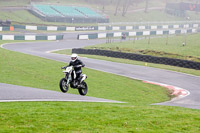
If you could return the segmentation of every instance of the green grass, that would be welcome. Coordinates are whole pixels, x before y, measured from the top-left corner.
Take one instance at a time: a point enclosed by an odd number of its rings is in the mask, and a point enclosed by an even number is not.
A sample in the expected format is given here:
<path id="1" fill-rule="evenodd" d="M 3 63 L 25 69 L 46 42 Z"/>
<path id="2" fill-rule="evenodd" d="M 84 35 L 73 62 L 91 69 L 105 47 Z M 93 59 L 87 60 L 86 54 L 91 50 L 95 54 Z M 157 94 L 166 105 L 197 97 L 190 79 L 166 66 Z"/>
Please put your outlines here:
<path id="1" fill-rule="evenodd" d="M 198 110 L 176 107 L 154 106 L 148 104 L 169 100 L 168 91 L 161 87 L 149 84 L 145 84 L 140 81 L 134 80 L 128 78 L 84 68 L 82 71 L 88 75 L 87 81 L 89 88 L 88 96 L 98 97 L 128 102 L 124 104 L 104 103 L 65 102 L 22 102 L 0 103 L 0 132 L 79 132 L 147 132 L 193 132 L 195 133 L 200 131 L 200 111 Z M 65 63 L 58 62 L 20 53 L 7 50 L 0 48 L 0 82 L 19 85 L 34 87 L 51 90 L 60 91 L 58 85 L 59 81 L 63 76 L 60 67 L 66 65 Z M 70 89 L 70 93 L 78 94 L 78 91 Z M 12 42 L 13 41 L 0 41 L 0 44 Z"/>
<path id="2" fill-rule="evenodd" d="M 17 103 L 0 103 L 0 132 L 64 132 L 79 132 L 83 133 L 88 132 L 88 133 L 93 132 L 109 133 L 118 132 L 132 132 L 147 133 L 151 132 L 156 133 L 169 133 L 173 132 L 190 133 L 196 133 L 200 131 L 200 111 L 198 110 L 187 109 L 175 107 L 155 106 L 128 106 L 121 104 L 92 103 L 70 102 L 19 102 Z"/>
<path id="3" fill-rule="evenodd" d="M 9 6 L 25 6 L 31 1 L 29 0 L 4 0 L 6 1 L 3 0 L 1 1 L 0 2 L 0 7 Z"/>
<path id="4" fill-rule="evenodd" d="M 145 50 L 161 52 L 159 56 L 165 56 L 169 57 L 171 53 L 176 59 L 176 55 L 178 59 L 179 58 L 178 55 L 183 56 L 184 56 L 183 59 L 186 59 L 187 56 L 192 56 L 200 58 L 200 49 L 199 44 L 200 39 L 199 38 L 200 34 L 193 34 L 189 35 L 186 35 L 186 46 L 184 47 L 183 48 L 182 43 L 185 39 L 185 35 L 178 36 L 168 37 L 168 44 L 166 44 L 167 40 L 167 37 L 157 38 L 150 38 L 150 44 L 148 44 L 149 38 L 135 41 L 135 43 L 132 42 L 134 41 L 121 42 L 100 44 L 86 47 L 87 48 L 95 48 L 102 49 L 115 50 L 124 52 L 137 53 L 141 53 L 145 54 Z M 149 53 L 149 55 L 154 55 L 151 53 Z M 167 54 L 168 52 L 169 54 L 169 55 Z"/>
<path id="5" fill-rule="evenodd" d="M 2 20 L 6 20 L 7 19 L 13 21 L 21 22 L 36 23 L 41 23 L 41 20 L 28 12 L 29 11 L 24 10 L 21 10 L 17 11 L 1 11 L 0 14 Z"/>
<path id="6" fill-rule="evenodd" d="M 115 17 L 113 13 L 109 13 L 108 15 L 111 21 L 114 22 L 140 22 L 157 21 L 172 21 L 170 20 L 177 21 L 182 21 L 185 19 L 178 17 L 177 17 L 167 14 L 163 11 L 160 11 L 156 10 L 154 11 L 150 11 L 147 13 L 143 12 L 145 11 L 137 12 L 130 12 L 125 15 L 125 17 L 122 17 L 120 14 L 116 16 Z M 160 17 L 157 17 L 158 16 Z"/>
<path id="7" fill-rule="evenodd" d="M 199 36 L 200 34 L 192 34 L 188 35 L 182 35 L 170 37 L 154 38 L 149 39 L 137 40 L 134 44 L 134 41 L 120 42 L 108 44 L 101 44 L 93 46 L 85 47 L 88 48 L 93 48 L 111 50 L 116 51 L 120 51 L 124 52 L 142 54 L 155 56 L 162 57 L 174 58 L 178 59 L 189 60 L 193 61 L 200 62 L 200 53 L 199 40 L 200 42 Z M 186 46 L 182 46 L 182 43 L 185 39 L 186 41 Z"/>

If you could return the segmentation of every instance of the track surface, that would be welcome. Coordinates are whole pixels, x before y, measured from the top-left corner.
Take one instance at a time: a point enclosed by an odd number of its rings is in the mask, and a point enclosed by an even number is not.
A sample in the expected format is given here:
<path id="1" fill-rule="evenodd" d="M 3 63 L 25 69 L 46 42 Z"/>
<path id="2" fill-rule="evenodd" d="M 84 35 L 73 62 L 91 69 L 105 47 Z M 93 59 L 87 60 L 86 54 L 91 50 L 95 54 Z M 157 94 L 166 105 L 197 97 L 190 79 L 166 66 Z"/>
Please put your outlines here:
<path id="1" fill-rule="evenodd" d="M 40 89 L 34 88 L 11 85 L 0 83 L 0 102 L 6 102 L 25 101 L 72 101 L 91 102 L 108 102 L 117 103 L 121 103 L 121 102 L 110 100 L 85 96 L 76 95 L 72 94 L 66 94 L 59 92 L 47 90 Z"/>
<path id="2" fill-rule="evenodd" d="M 86 65 L 86 67 L 106 72 L 117 74 L 136 79 L 151 81 L 180 87 L 185 89 L 189 91 L 190 93 L 191 94 L 186 97 L 167 102 L 161 103 L 158 104 L 162 105 L 175 106 L 179 106 L 189 108 L 200 109 L 200 77 L 198 76 L 194 76 L 161 69 L 146 67 L 142 66 L 125 64 L 99 60 L 85 58 L 81 58 Z M 102 43 L 105 43 L 105 40 L 76 40 L 76 33 L 73 33 L 69 34 L 65 34 L 64 39 L 65 40 L 53 42 L 39 42 L 25 43 L 9 44 L 2 46 L 6 49 L 7 49 L 24 53 L 42 57 L 63 62 L 69 62 L 70 59 L 69 56 L 50 53 L 46 51 L 52 51 L 58 49 L 65 49 L 78 48 L 86 46 L 91 45 Z"/>

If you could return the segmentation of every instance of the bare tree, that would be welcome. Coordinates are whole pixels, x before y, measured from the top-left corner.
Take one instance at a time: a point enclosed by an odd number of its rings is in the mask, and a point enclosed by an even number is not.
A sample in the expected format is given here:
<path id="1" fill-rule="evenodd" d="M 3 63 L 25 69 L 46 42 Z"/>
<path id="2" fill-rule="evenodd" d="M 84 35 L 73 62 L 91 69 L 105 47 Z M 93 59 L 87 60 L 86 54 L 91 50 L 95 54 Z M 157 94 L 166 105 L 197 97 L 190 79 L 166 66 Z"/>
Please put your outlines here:
<path id="1" fill-rule="evenodd" d="M 196 5 L 200 3 L 200 0 L 196 0 Z M 198 14 L 198 8 L 196 11 L 196 14 Z"/>
<path id="2" fill-rule="evenodd" d="M 130 5 L 131 0 L 126 0 L 123 5 L 122 17 L 123 15 L 124 17 L 127 12 L 128 8 Z"/>
<path id="3" fill-rule="evenodd" d="M 116 16 L 118 11 L 119 5 L 120 7 L 121 0 L 118 0 L 117 3 L 115 11 L 114 16 Z"/>
<path id="4" fill-rule="evenodd" d="M 145 13 L 147 13 L 149 2 L 149 0 L 146 0 L 145 11 Z"/>
<path id="5" fill-rule="evenodd" d="M 120 7 L 122 8 L 121 14 L 122 12 L 122 14 L 120 15 L 125 16 L 127 12 L 129 7 L 135 4 L 135 5 L 140 2 L 144 2 L 144 0 L 117 0 L 116 6 L 114 14 L 116 16 L 118 12 Z"/>

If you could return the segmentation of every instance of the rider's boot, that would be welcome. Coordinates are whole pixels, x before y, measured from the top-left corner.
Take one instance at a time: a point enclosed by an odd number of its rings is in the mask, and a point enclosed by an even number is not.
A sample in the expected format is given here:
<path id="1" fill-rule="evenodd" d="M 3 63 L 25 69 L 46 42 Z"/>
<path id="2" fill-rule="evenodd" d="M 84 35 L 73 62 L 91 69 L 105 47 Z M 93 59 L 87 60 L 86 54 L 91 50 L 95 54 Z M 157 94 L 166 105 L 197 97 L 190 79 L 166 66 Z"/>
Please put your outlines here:
<path id="1" fill-rule="evenodd" d="M 77 79 L 78 83 L 78 88 L 82 87 L 81 84 L 81 80 L 82 78 L 81 77 Z"/>

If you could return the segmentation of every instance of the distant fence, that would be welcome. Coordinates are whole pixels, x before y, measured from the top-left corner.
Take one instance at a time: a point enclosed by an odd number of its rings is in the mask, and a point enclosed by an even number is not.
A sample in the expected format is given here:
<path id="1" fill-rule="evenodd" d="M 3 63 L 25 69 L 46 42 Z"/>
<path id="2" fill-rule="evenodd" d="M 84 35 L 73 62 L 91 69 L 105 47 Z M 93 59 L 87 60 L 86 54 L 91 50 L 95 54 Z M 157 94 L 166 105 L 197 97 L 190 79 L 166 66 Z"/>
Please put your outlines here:
<path id="1" fill-rule="evenodd" d="M 0 35 L 0 40 L 62 40 L 63 39 L 63 35 Z"/>
<path id="2" fill-rule="evenodd" d="M 180 22 L 182 24 L 167 24 L 159 25 L 161 24 L 155 25 L 157 24 L 148 25 L 144 24 L 131 26 L 132 25 L 126 26 L 116 26 L 112 25 L 112 26 L 107 25 L 95 26 L 54 26 L 30 25 L 19 25 L 15 24 L 11 26 L 0 26 L 0 31 L 8 31 L 12 28 L 9 27 L 14 27 L 11 29 L 18 29 L 33 30 L 37 30 L 54 31 L 96 31 L 94 30 L 99 31 L 133 31 L 140 30 L 138 31 L 147 30 L 162 30 L 175 29 L 188 28 L 192 29 L 193 28 L 200 28 L 200 22 L 193 22 L 189 23 L 189 22 L 184 24 Z"/>
<path id="3" fill-rule="evenodd" d="M 155 30 L 149 31 L 151 30 L 147 31 L 139 31 L 123 32 L 114 32 L 100 33 L 84 34 L 79 34 L 77 37 L 77 39 L 81 40 L 94 39 L 108 38 L 113 37 L 123 37 L 121 36 L 125 34 L 128 37 L 146 36 L 150 36 L 163 35 L 173 35 L 182 34 L 195 33 L 200 32 L 200 29 L 180 29 L 174 30 L 176 29 L 172 29 L 170 30 Z"/>
<path id="4" fill-rule="evenodd" d="M 159 25 L 146 25 L 128 26 L 43 26 L 25 25 L 14 25 L 13 24 L 14 28 L 19 29 L 36 30 L 40 30 L 55 31 L 92 31 L 96 30 L 101 31 L 107 31 L 111 30 L 115 31 L 124 30 L 148 30 L 146 29 L 150 30 L 165 29 L 170 29 L 187 28 L 198 28 L 200 27 L 200 23 L 198 21 L 197 23 L 179 24 L 175 24 L 167 25 L 169 24 Z"/>
<path id="5" fill-rule="evenodd" d="M 111 57 L 127 59 L 133 60 L 146 62 L 159 64 L 163 64 L 168 65 L 181 67 L 194 69 L 199 70 L 200 70 L 200 62 L 196 62 L 185 60 L 177 59 L 162 57 L 158 57 L 147 55 L 143 55 L 131 53 L 126 53 L 114 51 L 105 50 L 91 49 L 72 49 L 72 51 L 73 53 L 82 54 L 97 55 Z"/>
<path id="6" fill-rule="evenodd" d="M 53 31 L 87 31 L 98 30 L 98 27 L 96 26 L 42 26 L 26 25 L 13 25 L 15 29 L 19 29 L 34 30 L 38 30 Z"/>
<path id="7" fill-rule="evenodd" d="M 3 26 L 1 27 L 0 25 L 0 31 L 14 31 L 14 26 Z"/>

